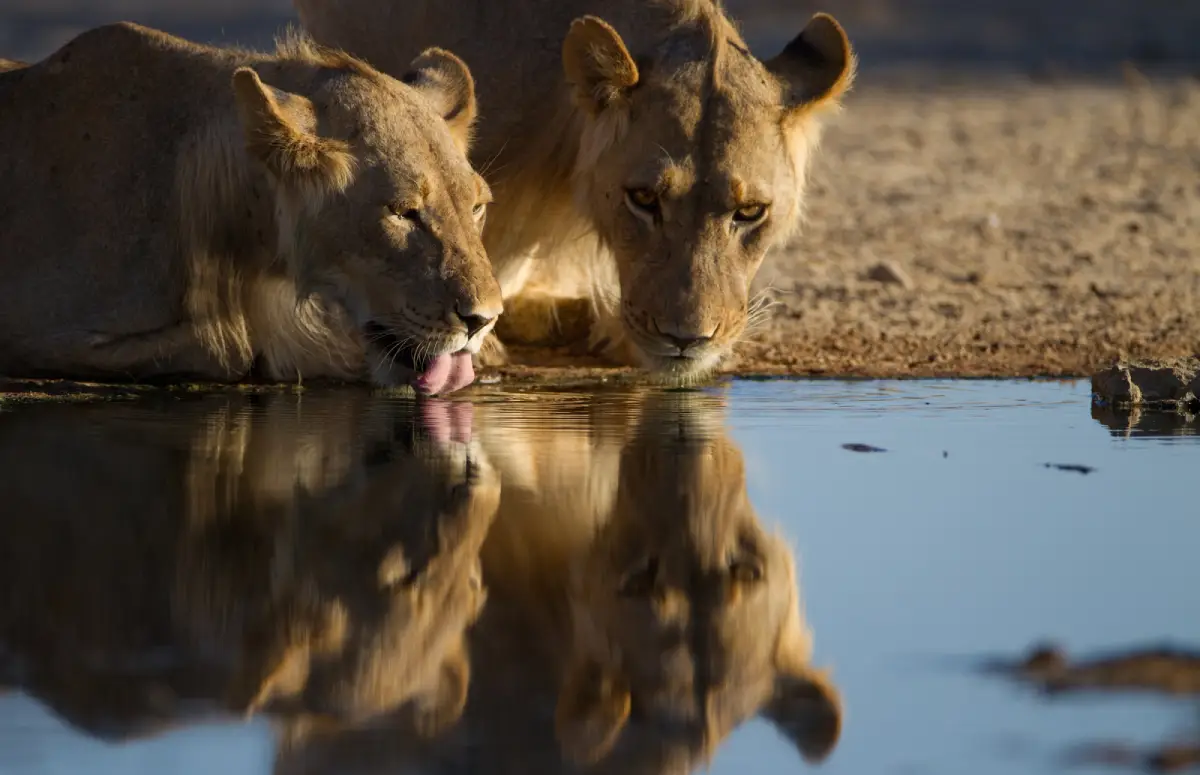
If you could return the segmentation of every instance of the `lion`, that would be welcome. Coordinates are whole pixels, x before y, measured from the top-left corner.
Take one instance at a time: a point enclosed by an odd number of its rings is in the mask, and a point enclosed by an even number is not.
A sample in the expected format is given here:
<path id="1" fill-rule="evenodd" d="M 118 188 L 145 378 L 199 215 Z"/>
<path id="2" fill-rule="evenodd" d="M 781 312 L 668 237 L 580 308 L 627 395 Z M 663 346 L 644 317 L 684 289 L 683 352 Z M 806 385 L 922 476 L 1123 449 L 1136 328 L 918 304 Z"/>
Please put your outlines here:
<path id="1" fill-rule="evenodd" d="M 557 344 L 586 330 L 591 351 L 674 382 L 691 382 L 716 369 L 747 329 L 766 315 L 767 296 L 750 297 L 751 283 L 769 250 L 790 238 L 800 221 L 808 167 L 825 119 L 855 81 L 856 57 L 844 31 L 832 16 L 818 13 L 775 58 L 757 60 L 716 0 L 318 0 L 292 0 L 304 28 L 320 42 L 347 50 L 389 73 L 399 73 L 415 50 L 434 44 L 451 47 L 476 73 L 482 120 L 472 154 L 497 196 L 483 239 L 507 301 L 500 331 L 510 344 Z"/>
<path id="2" fill-rule="evenodd" d="M 329 728 L 399 712 L 415 735 L 435 734 L 462 714 L 471 673 L 464 635 L 487 603 L 478 553 L 499 504 L 499 478 L 477 443 L 434 438 L 414 405 L 377 401 L 355 394 L 211 398 L 179 406 L 39 405 L 0 415 L 0 499 L 0 584 L 6 597 L 0 615 L 0 682 L 27 691 L 74 727 L 110 742 L 147 737 L 212 716 L 234 719 L 259 714 Z"/>
<path id="3" fill-rule="evenodd" d="M 809 761 L 823 761 L 837 744 L 842 716 L 840 695 L 829 674 L 810 665 L 811 639 L 800 604 L 793 556 L 785 540 L 764 528 L 747 496 L 743 456 L 722 427 L 719 397 L 658 393 L 630 399 L 603 399 L 583 408 L 569 403 L 521 429 L 509 416 L 484 418 L 480 438 L 502 477 L 501 508 L 481 551 L 489 605 L 468 637 L 475 677 L 461 721 L 438 736 L 419 738 L 381 723 L 323 734 L 305 730 L 283 736 L 275 764 L 275 775 L 420 772 L 426 775 L 600 773 L 643 775 L 693 772 L 744 720 L 761 715 L 777 726 Z M 511 443 L 525 432 L 526 446 Z"/>
<path id="4" fill-rule="evenodd" d="M 472 75 L 459 58 L 439 48 L 426 49 L 395 79 L 291 31 L 271 54 L 202 46 L 136 24 L 120 23 L 86 31 L 40 62 L 0 75 L 0 250 L 0 374 L 145 381 L 211 381 L 331 379 L 411 386 L 423 393 L 447 393 L 473 381 L 472 358 L 502 310 L 500 291 L 479 237 L 491 192 L 465 156 L 476 108 Z"/>

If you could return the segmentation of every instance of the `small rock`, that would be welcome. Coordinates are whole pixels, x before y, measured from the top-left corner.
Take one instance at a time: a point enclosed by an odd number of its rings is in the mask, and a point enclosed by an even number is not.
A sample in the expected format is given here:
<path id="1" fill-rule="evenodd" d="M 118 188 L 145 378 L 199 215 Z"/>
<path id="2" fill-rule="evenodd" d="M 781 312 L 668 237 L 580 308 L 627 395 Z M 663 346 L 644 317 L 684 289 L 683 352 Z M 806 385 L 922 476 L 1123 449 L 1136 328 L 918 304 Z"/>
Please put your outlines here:
<path id="1" fill-rule="evenodd" d="M 866 274 L 867 279 L 876 282 L 899 285 L 906 289 L 911 289 L 913 285 L 911 278 L 899 265 L 891 261 L 880 261 L 871 267 Z"/>
<path id="2" fill-rule="evenodd" d="M 1178 408 L 1194 402 L 1200 394 L 1200 358 L 1180 358 L 1168 360 L 1120 362 L 1092 376 L 1092 392 L 1108 403 L 1119 405 L 1172 405 Z"/>

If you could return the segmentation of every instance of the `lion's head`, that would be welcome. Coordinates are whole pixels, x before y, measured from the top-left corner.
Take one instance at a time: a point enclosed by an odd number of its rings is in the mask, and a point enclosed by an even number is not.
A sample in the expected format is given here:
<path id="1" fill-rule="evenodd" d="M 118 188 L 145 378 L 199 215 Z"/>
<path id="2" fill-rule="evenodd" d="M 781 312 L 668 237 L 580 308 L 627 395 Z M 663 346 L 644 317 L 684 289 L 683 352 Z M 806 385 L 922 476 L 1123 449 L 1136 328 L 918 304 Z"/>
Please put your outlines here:
<path id="1" fill-rule="evenodd" d="M 557 729 L 564 751 L 575 760 L 592 761 L 613 754 L 606 771 L 642 770 L 648 750 L 658 762 L 646 771 L 692 771 L 743 720 L 761 713 L 785 732 L 808 760 L 822 760 L 838 740 L 841 715 L 839 692 L 824 674 L 810 666 L 810 636 L 803 620 L 793 558 L 786 541 L 763 528 L 747 496 L 742 454 L 722 430 L 708 422 L 719 416 L 701 404 L 713 399 L 693 397 L 688 406 L 665 407 L 655 400 L 645 407 L 647 422 L 622 455 L 619 490 L 612 516 L 573 575 L 571 593 L 575 622 L 575 645 L 558 702 Z"/>
<path id="2" fill-rule="evenodd" d="M 800 216 L 809 154 L 818 137 L 818 113 L 836 105 L 853 80 L 855 58 L 845 33 L 832 17 L 818 13 L 781 54 L 764 63 L 754 58 L 726 17 L 710 8 L 656 40 L 637 39 L 632 52 L 614 26 L 589 15 L 574 21 L 563 45 L 561 61 L 584 122 L 575 174 L 576 194 L 616 259 L 620 290 L 619 316 L 636 357 L 654 371 L 685 377 L 710 371 L 743 334 L 751 314 L 749 287 L 769 248 L 786 239 Z M 642 35 L 631 22 L 629 35 Z"/>
<path id="3" fill-rule="evenodd" d="M 502 310 L 500 289 L 492 273 L 480 236 L 490 195 L 486 183 L 471 167 L 466 154 L 476 110 L 473 80 L 465 64 L 453 54 L 431 47 L 413 61 L 409 72 L 397 81 L 343 54 L 323 50 L 303 39 L 291 44 L 320 66 L 302 95 L 274 87 L 270 66 L 238 68 L 232 83 L 247 151 L 268 171 L 276 199 L 280 252 L 285 256 L 301 299 L 316 294 L 340 307 L 362 333 L 372 376 L 383 385 L 409 382 L 421 392 L 434 393 L 457 389 L 473 379 L 471 360 Z"/>

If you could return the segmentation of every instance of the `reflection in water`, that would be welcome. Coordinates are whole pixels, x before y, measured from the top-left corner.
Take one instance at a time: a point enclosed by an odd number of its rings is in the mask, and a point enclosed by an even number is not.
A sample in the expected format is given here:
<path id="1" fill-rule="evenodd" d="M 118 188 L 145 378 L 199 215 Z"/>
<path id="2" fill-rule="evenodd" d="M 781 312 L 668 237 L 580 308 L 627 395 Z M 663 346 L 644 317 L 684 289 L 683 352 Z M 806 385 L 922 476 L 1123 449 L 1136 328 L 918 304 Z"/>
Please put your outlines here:
<path id="1" fill-rule="evenodd" d="M 269 711 L 304 723 L 358 720 L 402 708 L 426 732 L 455 719 L 465 699 L 469 670 L 462 634 L 484 605 L 477 554 L 499 502 L 499 480 L 478 449 L 449 439 L 468 418 L 435 411 L 422 419 L 411 404 L 373 402 L 364 394 L 332 397 L 225 397 L 163 404 L 30 406 L 0 415 L 0 590 L 0 683 L 25 690 L 79 729 L 108 740 L 143 736 L 208 716 Z"/>
<path id="2" fill-rule="evenodd" d="M 474 677 L 461 721 L 435 738 L 413 736 L 387 724 L 335 731 L 288 724 L 276 764 L 276 773 L 540 773 L 688 773 L 706 762 L 735 726 L 754 715 L 765 715 L 810 761 L 824 758 L 836 743 L 840 725 L 840 695 L 825 675 L 809 666 L 810 638 L 802 616 L 792 556 L 786 543 L 762 527 L 747 497 L 742 453 L 726 435 L 721 398 L 702 393 L 664 393 L 560 406 L 552 424 L 557 433 L 504 421 L 505 406 L 481 408 L 483 446 L 503 477 L 501 507 L 482 550 L 488 605 L 469 635 Z"/>
<path id="3" fill-rule="evenodd" d="M 1093 403 L 1091 410 L 1092 417 L 1111 431 L 1114 436 L 1129 437 L 1135 436 L 1146 437 L 1200 436 L 1200 415 L 1184 410 L 1145 410 L 1137 406 L 1123 407 Z"/>
<path id="4" fill-rule="evenodd" d="M 0 581 L 7 596 L 0 620 L 0 684 L 26 691 L 77 729 L 108 741 L 143 737 L 206 719 L 262 714 L 275 724 L 276 773 L 687 773 L 706 763 L 735 727 L 753 716 L 767 717 L 808 760 L 822 760 L 838 742 L 840 694 L 825 674 L 809 666 L 810 642 L 789 545 L 761 525 L 748 499 L 742 454 L 726 434 L 723 396 L 696 391 L 547 399 L 529 414 L 513 403 L 399 402 L 354 392 L 208 398 L 156 403 L 27 406 L 0 416 Z"/>
<path id="5" fill-rule="evenodd" d="M 1154 647 L 1132 648 L 1073 661 L 1056 645 L 1043 645 L 1032 650 L 1027 657 L 1019 661 L 996 660 L 985 664 L 986 669 L 1034 686 L 1046 696 L 1082 692 L 1145 692 L 1193 699 L 1200 696 L 1200 652 L 1172 647 Z M 1174 772 L 1200 766 L 1200 732 L 1194 731 L 1187 738 L 1161 745 L 1147 751 L 1139 751 L 1122 742 L 1093 743 L 1079 746 L 1067 756 L 1068 763 L 1078 764 L 1102 764 L 1160 772 Z"/>

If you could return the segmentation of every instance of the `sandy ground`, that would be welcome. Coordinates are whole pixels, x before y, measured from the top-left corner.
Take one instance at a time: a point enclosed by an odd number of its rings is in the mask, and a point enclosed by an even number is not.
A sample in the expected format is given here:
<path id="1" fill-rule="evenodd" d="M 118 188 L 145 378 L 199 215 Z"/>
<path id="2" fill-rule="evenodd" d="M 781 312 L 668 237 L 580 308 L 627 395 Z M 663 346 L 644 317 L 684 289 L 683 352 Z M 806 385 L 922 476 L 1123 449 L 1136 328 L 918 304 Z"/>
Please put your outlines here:
<path id="1" fill-rule="evenodd" d="M 774 318 L 741 345 L 726 370 L 734 373 L 851 376 L 1085 376 L 1119 358 L 1160 358 L 1200 352 L 1200 144 L 1200 4 L 1147 0 L 1141 7 L 1123 0 L 1005 0 L 978 6 L 946 1 L 841 0 L 840 4 L 775 0 L 727 0 L 762 56 L 778 47 L 769 35 L 796 29 L 817 8 L 832 8 L 859 44 L 864 68 L 844 112 L 829 128 L 814 170 L 807 225 L 797 243 L 770 258 L 759 279 L 778 300 Z M 40 57 L 79 27 L 131 17 L 198 39 L 262 41 L 291 15 L 287 0 L 152 3 L 148 0 L 15 0 L 0 13 L 0 56 Z M 516 358 L 535 363 L 588 365 L 565 354 L 514 352 Z M 1148 77 L 1129 66 L 1122 75 L 1122 59 L 1158 66 L 1173 64 L 1177 75 Z M 1092 74 L 1090 80 L 1056 75 L 1056 59 Z M 520 382 L 534 373 L 514 366 L 500 375 Z M 559 378 L 592 374 L 577 369 L 558 372 Z"/>
<path id="2" fill-rule="evenodd" d="M 1200 81 L 1177 78 L 1149 80 L 1133 74 L 1126 84 L 1038 83 L 1010 76 L 984 85 L 911 87 L 864 84 L 829 131 L 814 173 L 808 222 L 799 243 L 771 259 L 761 278 L 776 288 L 779 305 L 773 323 L 741 348 L 737 370 L 878 375 L 1085 375 L 1118 357 L 1167 357 L 1200 351 Z"/>

